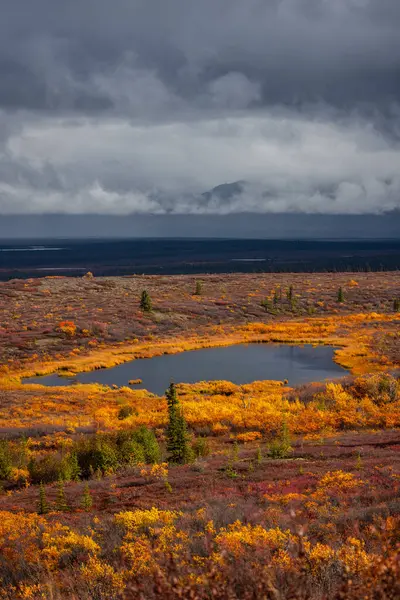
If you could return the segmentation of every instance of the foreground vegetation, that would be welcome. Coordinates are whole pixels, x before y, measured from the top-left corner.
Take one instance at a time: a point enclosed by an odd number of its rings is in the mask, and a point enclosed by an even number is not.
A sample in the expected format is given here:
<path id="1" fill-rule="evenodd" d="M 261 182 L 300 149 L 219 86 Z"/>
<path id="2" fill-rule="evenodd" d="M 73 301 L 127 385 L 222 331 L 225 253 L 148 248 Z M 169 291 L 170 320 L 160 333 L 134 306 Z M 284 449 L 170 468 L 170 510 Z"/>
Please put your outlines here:
<path id="1" fill-rule="evenodd" d="M 210 276 L 187 278 L 46 279 L 0 285 L 3 308 L 0 386 L 0 582 L 0 599 L 115 600 L 126 598 L 238 598 L 284 600 L 390 599 L 400 597 L 400 435 L 399 330 L 400 316 L 394 300 L 400 295 L 399 274 L 371 274 Z M 224 381 L 172 385 L 164 398 L 142 390 L 91 385 L 51 388 L 22 384 L 20 378 L 37 373 L 69 373 L 117 364 L 132 358 L 245 341 L 336 344 L 336 360 L 353 373 L 339 382 L 309 384 L 293 389 L 283 382 L 267 381 L 238 386 Z M 90 319 L 102 313 L 102 323 Z"/>

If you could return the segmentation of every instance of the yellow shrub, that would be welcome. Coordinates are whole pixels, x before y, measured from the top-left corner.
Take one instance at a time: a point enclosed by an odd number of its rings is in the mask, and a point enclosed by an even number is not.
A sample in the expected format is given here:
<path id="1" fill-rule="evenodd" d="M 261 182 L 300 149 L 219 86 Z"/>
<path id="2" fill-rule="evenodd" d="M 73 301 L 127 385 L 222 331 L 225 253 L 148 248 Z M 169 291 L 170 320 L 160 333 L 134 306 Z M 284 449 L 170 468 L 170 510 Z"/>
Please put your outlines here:
<path id="1" fill-rule="evenodd" d="M 367 553 L 364 548 L 364 542 L 356 538 L 351 537 L 347 539 L 347 544 L 341 547 L 337 554 L 339 559 L 351 573 L 359 573 L 369 568 L 373 563 L 375 557 Z"/>
<path id="2" fill-rule="evenodd" d="M 250 432 L 245 432 L 237 435 L 237 440 L 241 442 L 250 442 L 258 440 L 262 438 L 262 436 L 260 432 L 256 431 L 248 431 Z"/>
<path id="3" fill-rule="evenodd" d="M 227 527 L 221 529 L 215 540 L 222 552 L 227 551 L 237 555 L 241 554 L 247 547 L 258 548 L 266 548 L 272 551 L 284 548 L 294 539 L 289 530 L 283 532 L 279 527 L 272 529 L 266 529 L 259 525 L 254 526 L 250 525 L 243 525 L 240 521 L 236 521 L 235 523 Z"/>
<path id="4" fill-rule="evenodd" d="M 163 511 L 154 507 L 149 510 L 145 510 L 127 511 L 119 513 L 115 515 L 115 521 L 124 527 L 129 531 L 137 530 L 141 528 L 145 528 L 158 525 L 166 525 L 173 524 L 175 520 L 179 517 L 181 513 L 174 511 Z"/>
<path id="5" fill-rule="evenodd" d="M 123 573 L 117 573 L 113 567 L 104 561 L 92 556 L 80 569 L 81 576 L 87 587 L 92 597 L 107 597 L 111 598 L 121 594 L 125 586 L 124 581 Z"/>
<path id="6" fill-rule="evenodd" d="M 68 527 L 58 523 L 48 532 L 43 532 L 42 541 L 44 546 L 42 554 L 45 561 L 50 568 L 57 568 L 58 564 L 61 559 L 71 558 L 76 554 L 89 556 L 98 554 L 100 547 L 90 536 L 77 533 L 72 530 Z"/>

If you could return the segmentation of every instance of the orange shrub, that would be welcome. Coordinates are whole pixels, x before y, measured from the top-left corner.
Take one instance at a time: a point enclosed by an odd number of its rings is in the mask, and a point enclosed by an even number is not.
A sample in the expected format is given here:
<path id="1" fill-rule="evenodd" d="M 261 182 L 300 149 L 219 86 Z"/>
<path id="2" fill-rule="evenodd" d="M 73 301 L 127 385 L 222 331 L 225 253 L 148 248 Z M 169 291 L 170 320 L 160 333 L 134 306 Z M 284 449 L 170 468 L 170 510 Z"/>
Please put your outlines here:
<path id="1" fill-rule="evenodd" d="M 61 321 L 58 325 L 56 329 L 58 331 L 64 334 L 68 337 L 73 337 L 75 336 L 77 331 L 77 327 L 75 323 L 72 321 Z"/>

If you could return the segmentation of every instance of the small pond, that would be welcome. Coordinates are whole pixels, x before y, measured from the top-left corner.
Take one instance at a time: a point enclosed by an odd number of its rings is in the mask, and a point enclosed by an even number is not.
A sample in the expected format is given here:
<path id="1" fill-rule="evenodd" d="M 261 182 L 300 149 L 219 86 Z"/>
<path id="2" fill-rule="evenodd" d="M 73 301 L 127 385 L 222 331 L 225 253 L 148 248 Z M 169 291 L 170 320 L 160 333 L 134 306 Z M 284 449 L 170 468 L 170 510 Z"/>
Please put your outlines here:
<path id="1" fill-rule="evenodd" d="M 349 372 L 332 361 L 335 348 L 327 346 L 316 346 L 306 345 L 302 346 L 259 344 L 252 343 L 182 352 L 178 354 L 157 356 L 149 359 L 137 359 L 115 367 L 78 374 L 71 378 L 67 378 L 54 375 L 25 379 L 23 383 L 38 383 L 48 386 L 70 385 L 76 383 L 97 383 L 109 385 L 127 386 L 130 380 L 141 379 L 143 384 L 131 386 L 136 389 L 146 389 L 161 396 L 171 381 L 189 383 L 214 380 L 227 380 L 237 384 L 249 383 L 258 380 L 288 380 L 290 386 L 311 382 L 342 377 Z"/>

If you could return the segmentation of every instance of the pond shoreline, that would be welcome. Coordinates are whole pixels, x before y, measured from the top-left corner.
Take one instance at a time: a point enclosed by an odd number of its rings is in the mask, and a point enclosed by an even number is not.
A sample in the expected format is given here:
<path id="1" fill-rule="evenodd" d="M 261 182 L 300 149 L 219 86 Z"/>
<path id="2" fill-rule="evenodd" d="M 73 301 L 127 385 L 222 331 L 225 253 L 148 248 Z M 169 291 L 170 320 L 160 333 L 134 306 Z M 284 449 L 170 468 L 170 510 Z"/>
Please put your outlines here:
<path id="1" fill-rule="evenodd" d="M 222 347 L 197 349 L 173 355 L 154 356 L 151 360 L 145 359 L 138 359 L 105 369 L 73 375 L 70 380 L 65 381 L 65 386 L 88 384 L 98 384 L 113 387 L 123 387 L 130 386 L 130 380 L 136 381 L 132 389 L 143 389 L 161 396 L 172 380 L 178 383 L 194 384 L 200 381 L 215 381 L 220 380 L 229 381 L 237 385 L 249 384 L 255 381 L 275 381 L 287 383 L 291 386 L 318 381 L 330 380 L 346 376 L 349 372 L 334 362 L 336 347 L 319 344 L 315 345 L 307 344 L 299 345 L 289 344 L 244 343 Z M 53 374 L 40 378 L 31 378 L 22 381 L 24 385 L 37 384 L 52 387 L 60 387 L 60 374 Z"/>
<path id="2" fill-rule="evenodd" d="M 39 386 L 42 384 L 21 384 L 22 379 L 57 374 L 63 377 L 77 376 L 76 374 L 114 367 L 133 360 L 180 353 L 193 350 L 222 347 L 251 343 L 264 344 L 301 345 L 308 344 L 315 345 L 336 346 L 333 361 L 356 376 L 372 371 L 382 371 L 396 366 L 375 353 L 372 346 L 376 322 L 393 320 L 392 316 L 375 313 L 369 314 L 359 314 L 337 317 L 331 316 L 270 323 L 257 322 L 234 328 L 221 335 L 214 331 L 204 332 L 202 336 L 191 336 L 185 339 L 181 337 L 173 339 L 156 339 L 145 342 L 122 343 L 117 345 L 105 345 L 92 350 L 84 355 L 75 354 L 73 358 L 54 359 L 47 362 L 34 362 L 17 370 L 4 373 L 0 380 L 0 387 L 8 389 L 31 385 Z M 362 338 L 359 334 L 360 322 L 364 325 Z"/>

